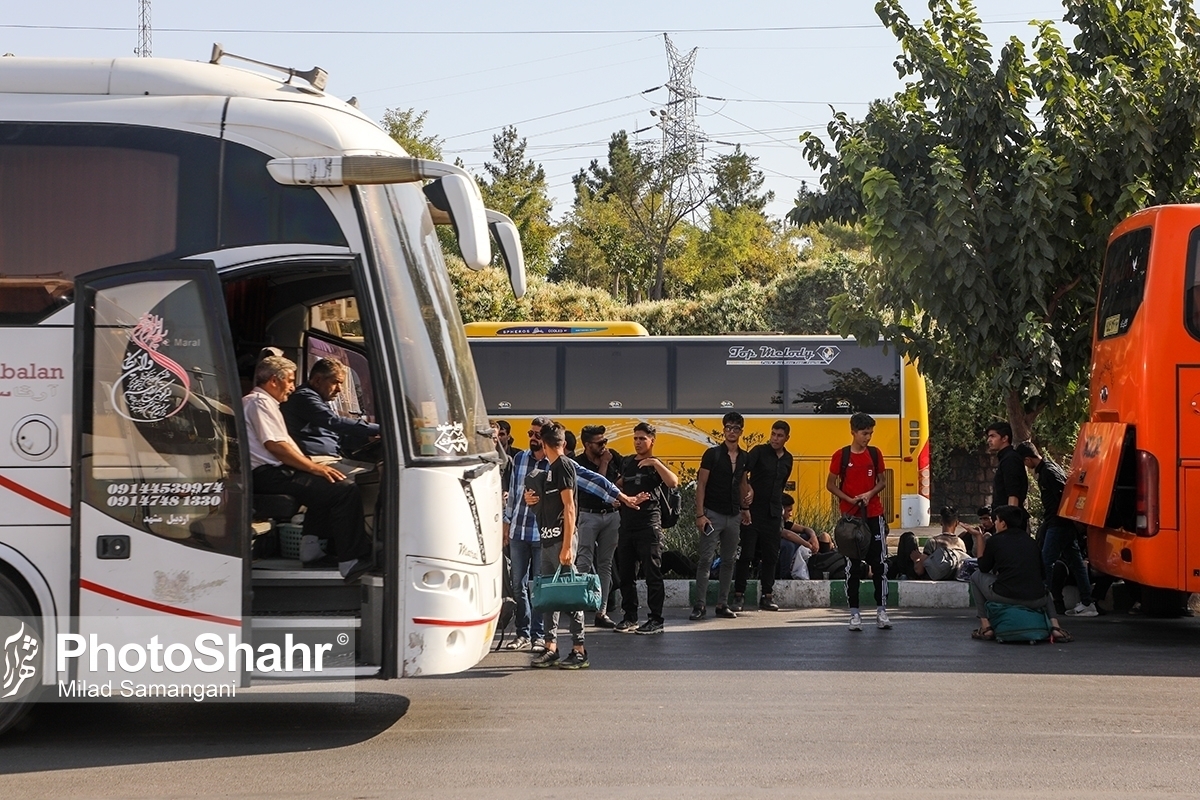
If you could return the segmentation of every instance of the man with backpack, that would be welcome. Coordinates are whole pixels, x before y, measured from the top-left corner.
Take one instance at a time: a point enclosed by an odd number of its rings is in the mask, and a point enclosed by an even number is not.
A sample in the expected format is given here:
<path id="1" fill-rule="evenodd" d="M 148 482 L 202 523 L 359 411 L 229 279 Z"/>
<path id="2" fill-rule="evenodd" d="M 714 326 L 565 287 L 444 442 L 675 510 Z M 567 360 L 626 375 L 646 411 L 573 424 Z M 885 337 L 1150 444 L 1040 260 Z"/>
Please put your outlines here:
<path id="1" fill-rule="evenodd" d="M 790 436 L 790 427 L 786 421 L 778 420 L 773 424 L 768 442 L 752 448 L 748 455 L 742 481 L 741 497 L 752 497 L 749 505 L 742 504 L 741 554 L 736 567 L 734 596 L 730 608 L 735 613 L 744 608 L 744 596 L 751 566 L 761 558 L 759 610 L 778 611 L 780 607 L 773 601 L 773 589 L 779 556 L 783 518 L 783 492 L 793 468 L 793 457 L 784 447 Z"/>
<path id="2" fill-rule="evenodd" d="M 706 600 L 713 557 L 719 545 L 720 558 L 719 587 L 715 616 L 728 619 L 738 617 L 727 605 L 740 537 L 742 496 L 742 480 L 749 454 L 739 446 L 744 424 L 744 416 L 734 411 L 723 416 L 723 443 L 704 451 L 696 481 L 696 524 L 699 534 L 696 579 L 697 599 L 689 619 L 698 620 L 706 616 Z"/>
<path id="3" fill-rule="evenodd" d="M 640 422 L 633 429 L 634 454 L 623 463 L 618 484 L 625 494 L 649 498 L 635 507 L 626 506 L 621 509 L 621 527 L 618 540 L 617 558 L 621 589 L 623 618 L 614 629 L 617 633 L 660 634 L 664 629 L 662 610 L 665 597 L 662 569 L 663 516 L 670 499 L 669 491 L 679 486 L 679 477 L 652 454 L 657 429 L 646 422 Z M 638 561 L 642 564 L 647 594 L 648 617 L 645 623 L 638 625 L 638 599 L 635 580 Z"/>
<path id="4" fill-rule="evenodd" d="M 1078 542 L 1074 522 L 1057 514 L 1066 482 L 1066 475 L 1060 466 L 1052 461 L 1042 458 L 1035 445 L 1029 441 L 1024 441 L 1014 447 L 1016 454 L 1023 459 L 1025 467 L 1033 471 L 1037 480 L 1043 505 L 1043 517 L 1036 539 L 1041 543 L 1045 585 L 1051 590 L 1054 564 L 1061 559 L 1074 575 L 1080 596 L 1079 604 L 1065 613 L 1072 616 L 1093 617 L 1099 615 L 1092 598 L 1092 587 Z"/>
<path id="5" fill-rule="evenodd" d="M 850 416 L 852 443 L 833 453 L 826 484 L 827 490 L 837 498 L 842 515 L 858 515 L 862 517 L 870 537 L 864 561 L 860 552 L 857 558 L 847 557 L 845 575 L 850 617 L 849 631 L 862 631 L 859 595 L 863 563 L 870 565 L 877 609 L 877 627 L 883 631 L 893 627 L 886 612 L 887 592 L 887 529 L 883 519 L 883 507 L 879 497 L 886 485 L 885 468 L 880 450 L 869 445 L 876 422 L 869 414 L 858 412 Z"/>

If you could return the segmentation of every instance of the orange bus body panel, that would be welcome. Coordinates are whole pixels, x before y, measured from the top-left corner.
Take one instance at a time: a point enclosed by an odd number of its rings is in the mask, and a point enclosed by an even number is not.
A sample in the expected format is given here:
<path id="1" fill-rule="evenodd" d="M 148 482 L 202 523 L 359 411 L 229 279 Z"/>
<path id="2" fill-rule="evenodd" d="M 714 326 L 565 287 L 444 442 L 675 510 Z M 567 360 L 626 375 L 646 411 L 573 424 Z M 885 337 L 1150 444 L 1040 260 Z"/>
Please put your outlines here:
<path id="1" fill-rule="evenodd" d="M 1091 526 L 1103 527 L 1106 520 L 1118 471 L 1127 425 L 1113 422 L 1088 422 L 1082 426 L 1076 446 L 1061 503 L 1058 511 L 1059 515 Z"/>

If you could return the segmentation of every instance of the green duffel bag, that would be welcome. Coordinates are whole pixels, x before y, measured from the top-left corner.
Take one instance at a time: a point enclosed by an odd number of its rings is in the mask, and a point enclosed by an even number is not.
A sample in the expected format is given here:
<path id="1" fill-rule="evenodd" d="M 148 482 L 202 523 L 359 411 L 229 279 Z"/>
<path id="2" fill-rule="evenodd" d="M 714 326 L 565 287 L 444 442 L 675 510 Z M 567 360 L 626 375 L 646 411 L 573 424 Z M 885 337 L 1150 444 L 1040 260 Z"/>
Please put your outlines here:
<path id="1" fill-rule="evenodd" d="M 540 575 L 534 578 L 532 604 L 533 610 L 542 613 L 568 611 L 598 611 L 601 606 L 601 586 L 599 576 L 593 573 L 578 573 L 572 565 L 567 572 L 560 566 L 552 576 Z"/>

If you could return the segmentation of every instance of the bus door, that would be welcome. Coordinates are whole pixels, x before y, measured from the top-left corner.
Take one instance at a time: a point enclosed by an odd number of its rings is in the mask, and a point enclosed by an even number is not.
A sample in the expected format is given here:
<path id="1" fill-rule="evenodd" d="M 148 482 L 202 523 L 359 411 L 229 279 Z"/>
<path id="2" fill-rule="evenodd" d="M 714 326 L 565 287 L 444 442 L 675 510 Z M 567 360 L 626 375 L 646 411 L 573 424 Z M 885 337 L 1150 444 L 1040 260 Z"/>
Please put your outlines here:
<path id="1" fill-rule="evenodd" d="M 74 651 L 86 646 L 89 652 L 66 662 L 72 678 L 100 681 L 113 678 L 107 649 L 92 664 L 92 635 L 118 652 L 117 680 L 220 683 L 243 685 L 243 665 L 229 663 L 249 615 L 249 518 L 244 425 L 240 409 L 240 389 L 220 280 L 211 261 L 131 264 L 81 275 L 76 286 L 75 470 L 73 484 L 73 561 L 72 614 L 76 617 Z M 212 669 L 216 656 L 200 657 L 196 637 L 208 634 L 204 644 L 222 654 L 221 669 Z M 139 666 L 139 651 L 147 654 L 146 664 Z"/>

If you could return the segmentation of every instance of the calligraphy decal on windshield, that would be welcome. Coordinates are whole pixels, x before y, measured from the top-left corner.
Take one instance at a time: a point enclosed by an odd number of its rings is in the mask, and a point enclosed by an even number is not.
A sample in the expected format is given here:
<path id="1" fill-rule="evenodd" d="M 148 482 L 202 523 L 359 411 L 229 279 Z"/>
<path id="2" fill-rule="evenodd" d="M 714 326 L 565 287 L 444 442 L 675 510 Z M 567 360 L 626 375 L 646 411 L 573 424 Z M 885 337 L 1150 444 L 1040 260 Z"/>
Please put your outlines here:
<path id="1" fill-rule="evenodd" d="M 112 389 L 112 404 L 118 414 L 136 423 L 149 423 L 162 421 L 173 416 L 183 408 L 190 396 L 190 378 L 183 367 L 158 350 L 168 335 L 161 317 L 148 313 L 141 317 L 130 333 L 130 347 L 121 364 L 122 374 Z M 118 402 L 117 392 L 120 392 L 123 402 Z"/>

